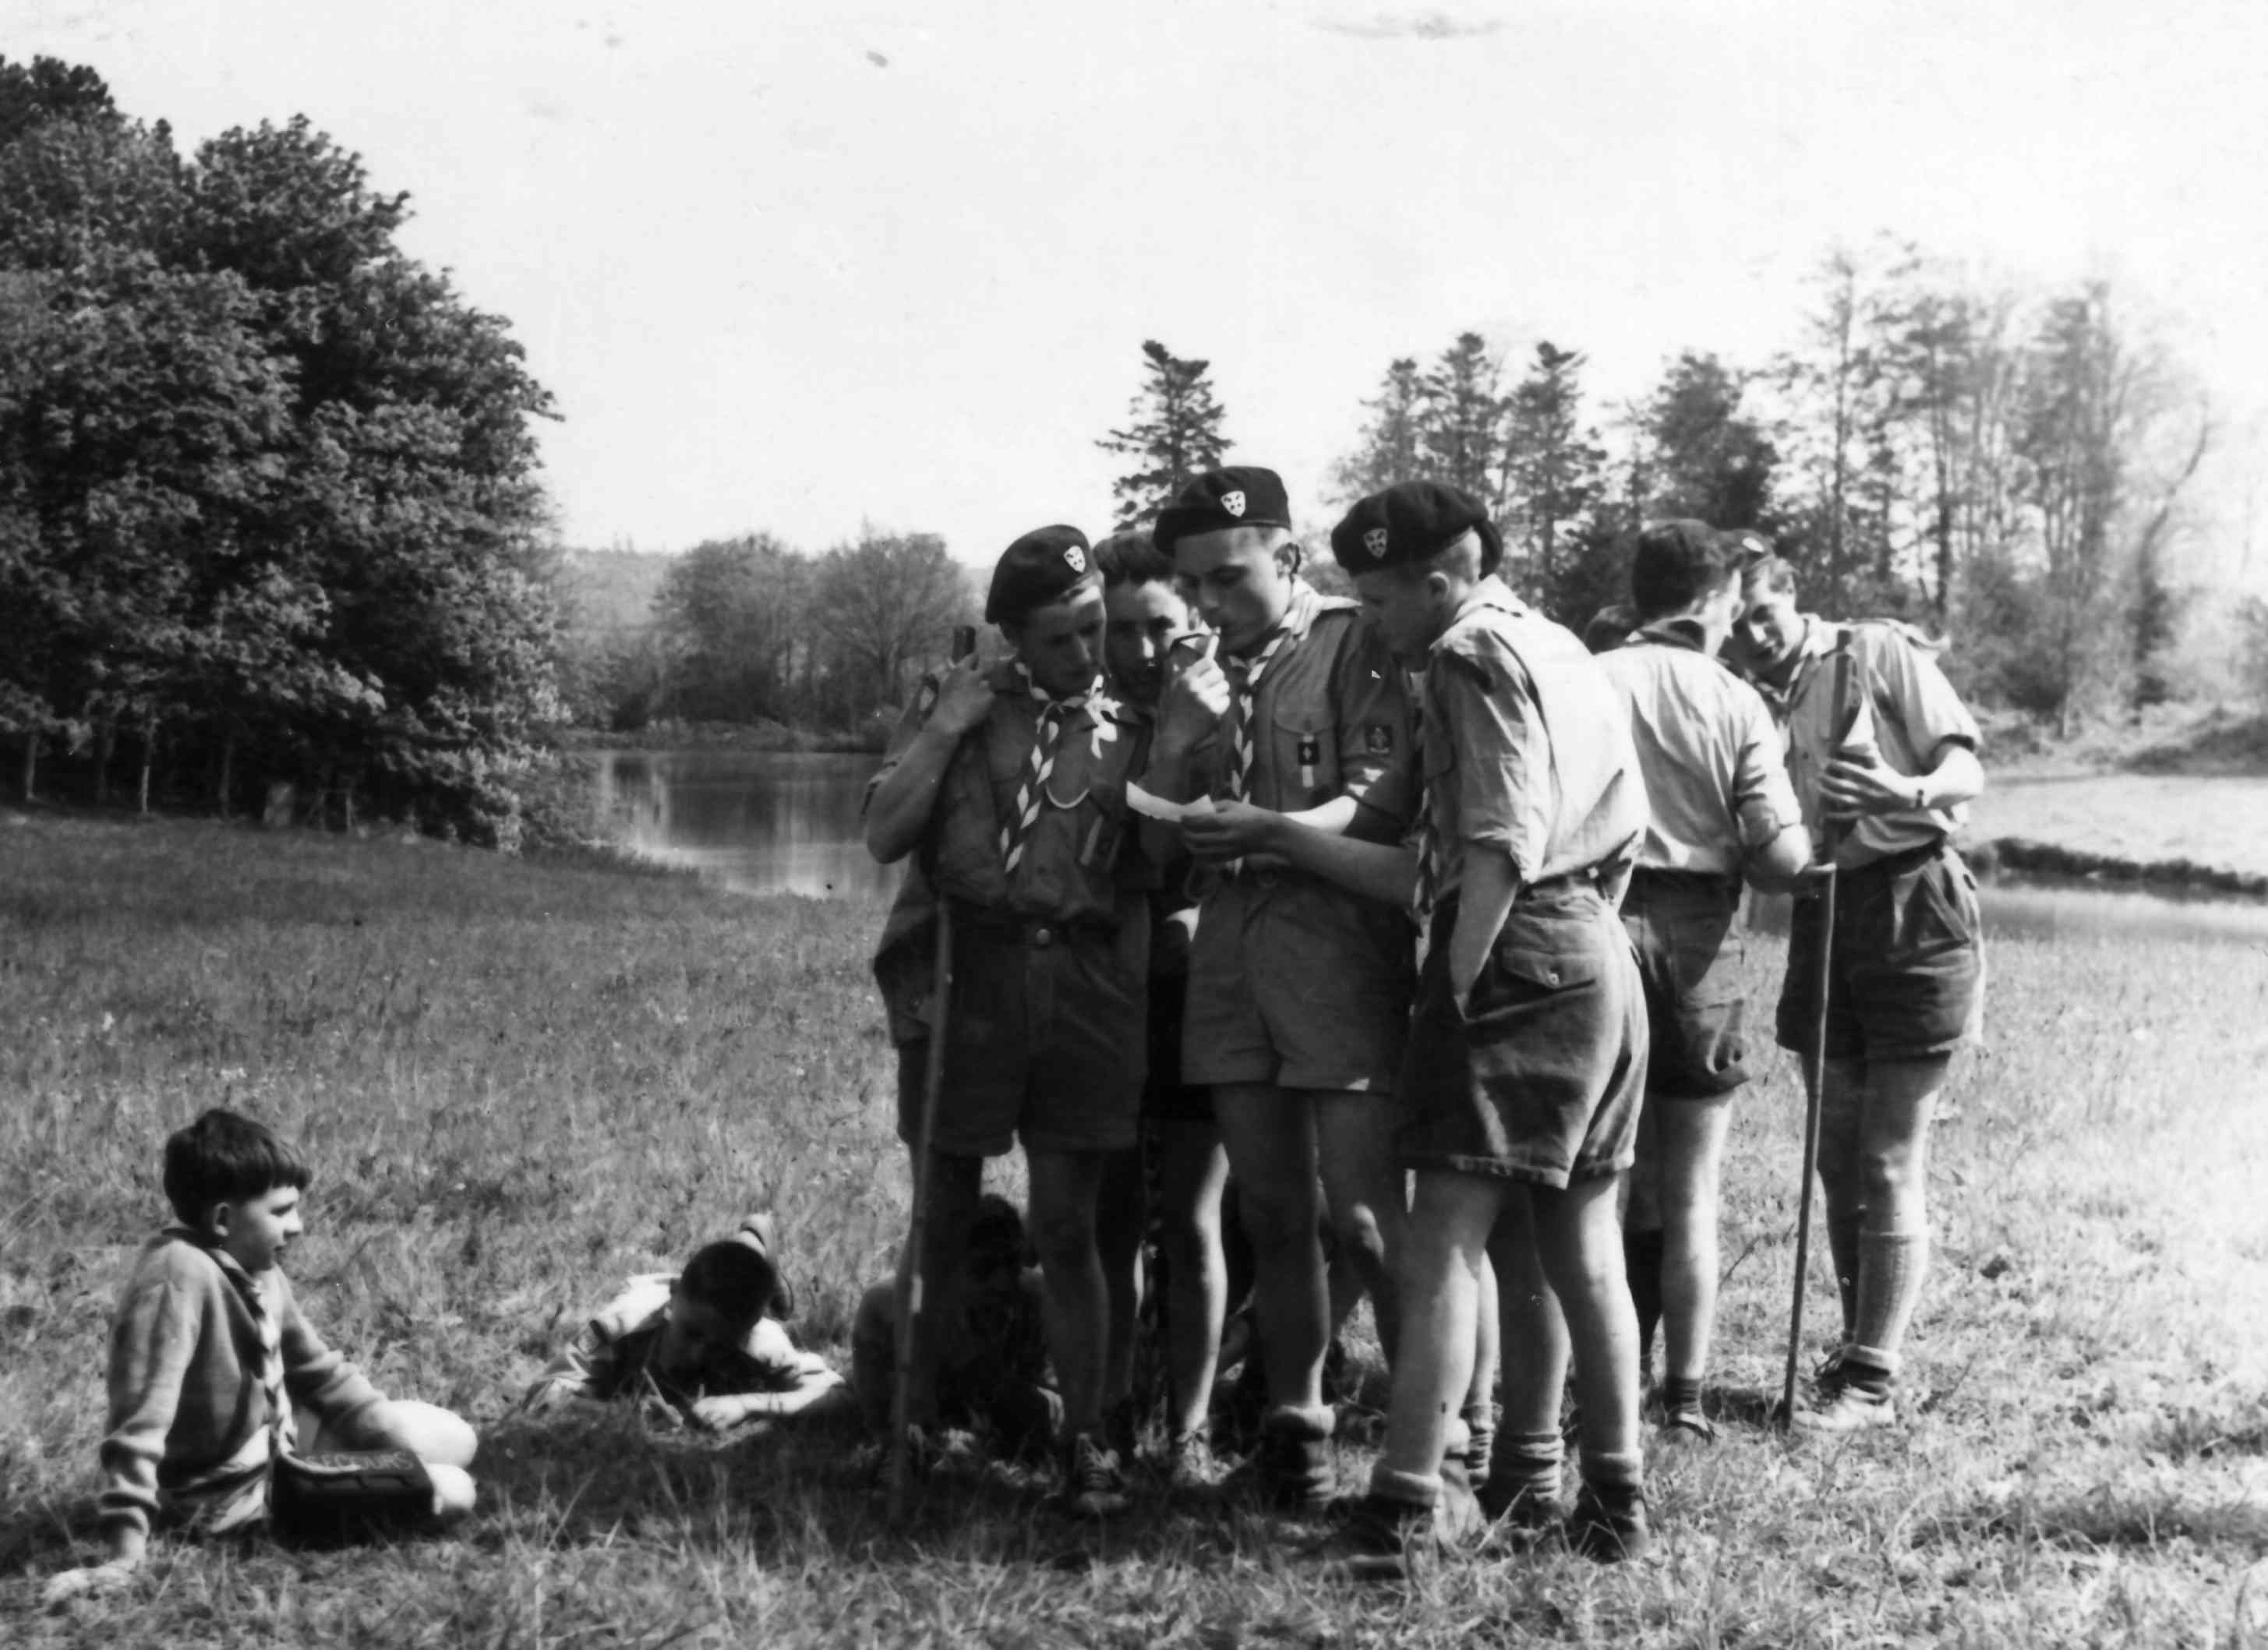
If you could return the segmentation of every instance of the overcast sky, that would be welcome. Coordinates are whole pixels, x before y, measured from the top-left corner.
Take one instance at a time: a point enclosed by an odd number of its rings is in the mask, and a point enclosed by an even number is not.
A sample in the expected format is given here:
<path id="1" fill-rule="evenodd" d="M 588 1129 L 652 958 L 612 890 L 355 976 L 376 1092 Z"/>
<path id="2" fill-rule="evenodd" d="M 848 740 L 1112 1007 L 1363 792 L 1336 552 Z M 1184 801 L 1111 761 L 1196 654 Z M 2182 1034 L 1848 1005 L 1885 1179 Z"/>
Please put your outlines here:
<path id="1" fill-rule="evenodd" d="M 1114 459 L 1093 447 L 1138 387 L 1142 339 L 1211 360 L 1236 458 L 1282 469 L 1304 518 L 1329 521 L 1324 480 L 1393 356 L 1430 355 L 1470 328 L 1517 351 L 1541 337 L 1589 351 L 1596 391 L 1638 394 L 1680 347 L 1710 348 L 1747 365 L 1792 342 L 1821 254 L 1887 230 L 2027 283 L 2108 274 L 2161 315 L 2224 411 L 2223 493 L 2254 457 L 2268 386 L 2268 6 L 2193 0 L 2168 8 L 2088 0 L 1850 5 L 1764 0 L 1381 4 L 944 0 L 786 5 L 747 0 L 0 0 L 0 51 L 92 63 L 130 114 L 170 120 L 184 149 L 227 127 L 300 114 L 364 157 L 375 187 L 413 195 L 406 246 L 512 324 L 564 416 L 543 438 L 550 486 L 570 543 L 666 549 L 760 527 L 814 549 L 876 525 L 935 531 L 973 562 L 1045 520 L 1107 527 Z"/>

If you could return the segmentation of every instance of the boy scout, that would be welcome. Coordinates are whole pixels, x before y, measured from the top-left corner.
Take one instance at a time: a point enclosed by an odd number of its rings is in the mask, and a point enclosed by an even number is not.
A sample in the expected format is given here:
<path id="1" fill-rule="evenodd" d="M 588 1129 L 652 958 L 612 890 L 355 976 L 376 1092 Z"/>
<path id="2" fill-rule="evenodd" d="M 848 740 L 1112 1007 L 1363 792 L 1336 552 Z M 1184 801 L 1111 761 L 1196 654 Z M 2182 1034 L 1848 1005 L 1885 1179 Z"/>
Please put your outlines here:
<path id="1" fill-rule="evenodd" d="M 1182 1054 L 1190 941 L 1197 916 L 1188 852 L 1167 837 L 1167 850 L 1152 867 L 1148 1073 L 1143 1094 L 1143 1148 L 1115 1158 L 1107 1174 L 1100 1231 L 1112 1294 L 1112 1336 L 1108 1396 L 1130 1403 L 1131 1345 L 1141 1285 L 1140 1247 L 1151 1215 L 1148 1193 L 1154 1190 L 1162 1291 L 1159 1314 L 1167 1374 L 1169 1473 L 1176 1482 L 1189 1486 L 1211 1477 L 1209 1410 L 1227 1305 L 1228 1282 L 1220 1226 L 1227 1165 L 1209 1088 L 1182 1081 Z M 1146 726 L 1152 723 L 1177 651 L 1191 659 L 1190 643 L 1204 640 L 1175 581 L 1174 566 L 1145 530 L 1119 533 L 1095 544 L 1094 556 L 1104 579 L 1106 675 L 1128 711 Z M 1208 772 L 1216 745 L 1208 740 L 1195 758 Z M 1121 1438 L 1131 1426 L 1113 1422 Z"/>
<path id="2" fill-rule="evenodd" d="M 1798 608 L 1790 565 L 1770 556 L 1746 569 L 1738 633 L 1753 674 L 1781 697 L 1792 777 L 1808 823 L 1848 822 L 1833 858 L 1838 872 L 1820 1112 L 1819 1166 L 1843 1315 L 1843 1343 L 1822 1373 L 1819 1404 L 1793 1418 L 1806 1428 L 1838 1433 L 1890 1424 L 1902 1341 L 1918 1300 L 1926 1265 L 1926 1156 L 1928 1124 L 1955 1051 L 1977 1035 L 1984 974 L 1975 880 L 1948 841 L 1983 785 L 1977 724 L 1918 637 L 1896 623 L 1833 626 Z M 1780 1045 L 1808 1056 L 1817 1026 L 1818 922 L 1803 904 L 1796 910 L 1777 1028 Z M 1830 661 L 1838 635 L 1850 638 L 1855 722 L 1837 749 Z"/>
<path id="3" fill-rule="evenodd" d="M 1657 1322 L 1666 1328 L 1663 1425 L 1667 1433 L 1705 1440 L 1714 1436 L 1700 1402 L 1718 1293 L 1718 1192 L 1733 1094 L 1748 1079 L 1745 1014 L 1736 953 L 1725 950 L 1746 868 L 1778 883 L 1799 875 L 1809 861 L 1809 843 L 1786 771 L 1779 736 L 1760 696 L 1716 658 L 1741 602 L 1736 541 L 1692 519 L 1650 526 L 1639 537 L 1631 575 L 1634 635 L 1599 663 L 1624 707 L 1650 812 L 1622 916 L 1637 953 L 1651 1033 L 1646 1090 L 1625 1221 L 1624 1254 L 1639 1324 L 1642 1374 Z"/>
<path id="4" fill-rule="evenodd" d="M 946 1035 L 943 1094 L 927 1166 L 934 1200 L 924 1254 L 901 1256 L 902 1292 L 919 1265 L 931 1309 L 919 1314 L 909 1374 L 909 1413 L 917 1425 L 934 1423 L 938 1325 L 951 1315 L 943 1291 L 957 1274 L 986 1159 L 1023 1144 L 1051 1352 L 1064 1402 L 1066 1499 L 1077 1511 L 1108 1513 L 1124 1506 L 1121 1462 L 1101 1439 L 1101 1376 L 1108 1316 L 1095 1234 L 1098 1188 L 1105 1156 L 1132 1145 L 1143 1079 L 1147 924 L 1139 878 L 1121 870 L 1128 777 L 1142 766 L 1144 739 L 1097 685 L 1105 607 L 1085 537 L 1072 527 L 1048 527 L 1018 539 L 998 560 L 984 613 L 1008 641 L 1009 657 L 988 667 L 973 659 L 949 667 L 902 721 L 868 794 L 865 841 L 884 864 L 915 854 L 874 961 L 899 1053 L 900 1137 L 917 1150 L 928 1039 Z M 949 1026 L 932 1023 L 932 939 L 939 900 L 951 902 L 954 947 Z"/>
<path id="5" fill-rule="evenodd" d="M 1594 660 L 1572 635 L 1528 609 L 1494 574 L 1502 545 L 1484 508 L 1454 489 L 1412 482 L 1361 500 L 1332 533 L 1333 550 L 1395 655 L 1424 667 L 1421 755 L 1425 780 L 1415 856 L 1276 824 L 1255 833 L 1256 843 L 1317 873 L 1383 896 L 1410 892 L 1432 926 L 1397 1094 L 1396 1160 L 1417 1175 L 1403 1259 L 1403 1329 L 1383 1451 L 1345 1535 L 1366 1573 L 1398 1569 L 1411 1546 L 1449 1540 L 1476 1522 L 1453 1417 L 1468 1393 L 1482 1259 L 1494 1262 L 1506 1357 L 1503 1423 L 1480 1508 L 1532 1524 L 1557 1515 L 1560 1469 L 1558 1413 L 1572 1338 L 1580 1425 L 1582 1486 L 1567 1531 L 1578 1550 L 1606 1560 L 1634 1554 L 1647 1540 L 1638 1435 L 1635 1320 L 1623 1273 L 1617 1195 L 1638 1118 L 1647 1050 L 1640 985 L 1613 903 L 1646 818 L 1625 719 Z"/>
<path id="6" fill-rule="evenodd" d="M 1210 1086 L 1255 1256 L 1257 1317 L 1270 1402 L 1251 1477 L 1264 1495 L 1289 1504 L 1319 1505 L 1332 1491 L 1331 1418 L 1321 1386 L 1330 1329 L 1323 1255 L 1317 1237 L 1318 1181 L 1339 1241 L 1372 1294 L 1383 1345 L 1395 1347 L 1395 1303 L 1387 1264 L 1404 1216 L 1402 1177 L 1393 1163 L 1391 1093 L 1405 1028 L 1413 950 L 1405 913 L 1247 851 L 1219 814 L 1200 813 L 1183 821 L 1184 836 L 1199 860 L 1219 873 L 1203 902 L 1191 957 L 1182 1078 Z M 1196 477 L 1159 518 L 1154 538 L 1191 587 L 1199 616 L 1218 632 L 1221 659 L 1200 662 L 1177 677 L 1161 712 L 1151 787 L 1171 798 L 1189 795 L 1188 752 L 1218 729 L 1221 776 L 1212 792 L 1250 814 L 1300 819 L 1322 832 L 1390 842 L 1401 836 L 1410 803 L 1412 727 L 1401 674 L 1352 602 L 1321 596 L 1303 581 L 1282 482 L 1266 468 L 1232 467 Z"/>

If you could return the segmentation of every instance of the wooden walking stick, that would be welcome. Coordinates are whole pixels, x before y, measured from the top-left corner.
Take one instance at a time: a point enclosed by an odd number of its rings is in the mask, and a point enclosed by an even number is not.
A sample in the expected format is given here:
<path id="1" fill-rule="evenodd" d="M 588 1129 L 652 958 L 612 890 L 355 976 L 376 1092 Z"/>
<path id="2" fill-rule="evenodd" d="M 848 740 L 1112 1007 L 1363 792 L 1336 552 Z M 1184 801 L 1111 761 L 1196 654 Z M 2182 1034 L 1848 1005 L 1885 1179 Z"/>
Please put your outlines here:
<path id="1" fill-rule="evenodd" d="M 1808 1265 L 1812 1209 L 1826 1061 L 1825 1053 L 1837 884 L 1833 856 L 1843 836 L 1843 826 L 1830 820 L 1822 833 L 1827 859 L 1817 897 L 1819 940 L 1814 983 L 1815 999 L 1813 1042 L 1806 1060 L 1806 1105 L 1793 1287 L 1779 1419 L 1784 1427 L 1793 1425 Z M 1856 717 L 1850 693 L 1852 659 L 1849 630 L 1840 631 L 1834 652 L 1829 761 L 1832 762 L 1849 735 Z"/>
<path id="2" fill-rule="evenodd" d="M 916 1141 L 913 1196 L 907 1241 L 909 1284 L 896 1326 L 891 1428 L 887 1516 L 893 1526 L 902 1522 L 910 1473 L 909 1449 L 910 1385 L 916 1327 L 924 1307 L 924 1266 L 931 1191 L 931 1151 L 944 1078 L 954 953 L 952 905 L 935 877 L 934 856 L 930 855 L 928 867 L 936 909 L 930 1036 L 925 1053 L 923 1099 Z M 953 633 L 952 660 L 957 665 L 976 651 L 975 628 L 959 625 Z"/>

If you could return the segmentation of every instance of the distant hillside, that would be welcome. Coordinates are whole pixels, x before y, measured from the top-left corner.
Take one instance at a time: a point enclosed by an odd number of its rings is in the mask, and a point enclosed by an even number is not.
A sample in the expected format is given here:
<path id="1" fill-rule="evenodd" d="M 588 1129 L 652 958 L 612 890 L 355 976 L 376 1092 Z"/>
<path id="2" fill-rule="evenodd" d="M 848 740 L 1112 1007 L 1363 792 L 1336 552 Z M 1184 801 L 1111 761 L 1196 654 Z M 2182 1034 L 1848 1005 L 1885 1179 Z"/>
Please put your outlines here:
<path id="1" fill-rule="evenodd" d="M 577 639 L 599 640 L 644 630 L 652 623 L 652 600 L 675 556 L 659 552 L 570 549 L 563 555 L 564 581 L 571 608 L 570 630 Z"/>

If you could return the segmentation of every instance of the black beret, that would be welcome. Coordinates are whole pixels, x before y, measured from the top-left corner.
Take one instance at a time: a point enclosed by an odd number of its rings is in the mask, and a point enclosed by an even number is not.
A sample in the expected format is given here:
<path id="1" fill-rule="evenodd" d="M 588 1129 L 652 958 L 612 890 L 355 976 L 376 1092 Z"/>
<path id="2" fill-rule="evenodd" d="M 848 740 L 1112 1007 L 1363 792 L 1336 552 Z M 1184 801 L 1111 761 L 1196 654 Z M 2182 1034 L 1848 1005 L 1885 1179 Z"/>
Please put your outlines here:
<path id="1" fill-rule="evenodd" d="M 1170 557 L 1180 538 L 1241 527 L 1270 526 L 1289 529 L 1292 525 L 1286 495 L 1280 477 L 1271 470 L 1259 467 L 1240 466 L 1221 468 L 1193 477 L 1159 517 L 1152 534 L 1158 549 Z"/>
<path id="2" fill-rule="evenodd" d="M 993 571 L 983 616 L 989 623 L 1015 622 L 1036 608 L 1057 600 L 1096 575 L 1086 536 L 1073 526 L 1056 525 L 1037 529 L 1019 538 L 1002 554 Z"/>
<path id="3" fill-rule="evenodd" d="M 1502 539 L 1484 505 L 1468 494 L 1440 482 L 1417 481 L 1402 482 L 1359 500 L 1331 532 L 1331 545 L 1336 560 L 1351 576 L 1388 566 L 1423 563 L 1450 546 L 1469 531 L 1477 533 L 1482 544 L 1481 571 L 1493 573 L 1502 557 Z"/>

